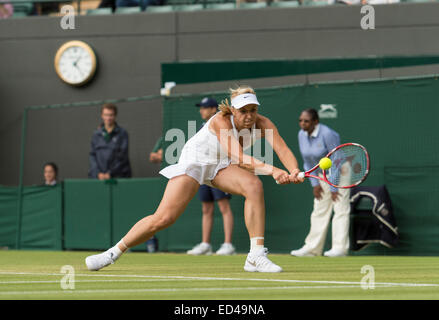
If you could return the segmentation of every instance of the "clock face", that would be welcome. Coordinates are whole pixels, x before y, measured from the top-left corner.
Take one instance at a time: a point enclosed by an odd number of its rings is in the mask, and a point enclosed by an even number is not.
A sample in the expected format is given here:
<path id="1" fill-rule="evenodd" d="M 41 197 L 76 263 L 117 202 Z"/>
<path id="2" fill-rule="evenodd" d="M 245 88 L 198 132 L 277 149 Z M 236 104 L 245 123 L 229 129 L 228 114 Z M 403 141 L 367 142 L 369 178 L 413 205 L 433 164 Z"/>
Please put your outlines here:
<path id="1" fill-rule="evenodd" d="M 86 44 L 80 41 L 72 41 L 63 45 L 58 51 L 55 58 L 55 68 L 58 75 L 63 81 L 69 84 L 78 86 L 87 83 L 94 75 L 96 68 L 96 57 L 92 49 Z"/>

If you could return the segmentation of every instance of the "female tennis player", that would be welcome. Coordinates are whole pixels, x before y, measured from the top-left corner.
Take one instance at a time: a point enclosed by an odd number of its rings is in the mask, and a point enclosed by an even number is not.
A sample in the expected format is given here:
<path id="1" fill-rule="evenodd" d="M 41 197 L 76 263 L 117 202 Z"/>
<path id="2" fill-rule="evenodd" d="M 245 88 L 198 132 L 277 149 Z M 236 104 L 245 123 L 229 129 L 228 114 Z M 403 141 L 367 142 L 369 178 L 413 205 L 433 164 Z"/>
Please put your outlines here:
<path id="1" fill-rule="evenodd" d="M 302 183 L 304 179 L 298 177 L 299 170 L 297 160 L 280 135 L 275 125 L 266 117 L 258 114 L 259 103 L 253 89 L 249 87 L 239 87 L 230 91 L 231 106 L 227 99 L 219 106 L 220 112 L 210 118 L 200 131 L 187 141 L 182 150 L 178 163 L 164 168 L 160 173 L 169 179 L 162 199 L 155 213 L 140 220 L 130 230 L 115 246 L 100 254 L 87 257 L 85 262 L 89 270 L 98 270 L 115 262 L 127 249 L 143 243 L 159 231 L 172 225 L 183 212 L 202 184 L 207 184 L 231 194 L 242 195 L 245 199 L 244 212 L 245 222 L 250 238 L 250 250 L 243 269 L 249 272 L 281 272 L 282 268 L 275 264 L 267 258 L 268 251 L 264 246 L 265 214 L 264 194 L 261 181 L 255 174 L 271 175 L 279 184 Z M 265 163 L 244 153 L 258 138 L 266 138 L 288 172 Z"/>

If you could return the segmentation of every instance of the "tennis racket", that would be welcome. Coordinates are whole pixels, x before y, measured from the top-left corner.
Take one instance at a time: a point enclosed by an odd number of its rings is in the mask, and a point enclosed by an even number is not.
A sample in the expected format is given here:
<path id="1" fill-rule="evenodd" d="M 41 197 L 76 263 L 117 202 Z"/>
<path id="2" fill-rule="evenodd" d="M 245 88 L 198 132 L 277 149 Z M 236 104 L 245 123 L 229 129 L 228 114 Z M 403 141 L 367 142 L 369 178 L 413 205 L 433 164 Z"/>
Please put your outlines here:
<path id="1" fill-rule="evenodd" d="M 316 174 L 311 174 L 319 168 L 319 164 L 318 164 L 306 172 L 300 172 L 297 176 L 301 178 L 305 177 L 318 179 L 323 181 L 336 188 L 351 188 L 359 185 L 365 180 L 369 172 L 370 162 L 368 152 L 362 145 L 355 143 L 346 143 L 336 147 L 327 154 L 326 157 L 332 160 L 332 166 L 327 170 L 322 170 L 323 174 L 323 178 Z"/>

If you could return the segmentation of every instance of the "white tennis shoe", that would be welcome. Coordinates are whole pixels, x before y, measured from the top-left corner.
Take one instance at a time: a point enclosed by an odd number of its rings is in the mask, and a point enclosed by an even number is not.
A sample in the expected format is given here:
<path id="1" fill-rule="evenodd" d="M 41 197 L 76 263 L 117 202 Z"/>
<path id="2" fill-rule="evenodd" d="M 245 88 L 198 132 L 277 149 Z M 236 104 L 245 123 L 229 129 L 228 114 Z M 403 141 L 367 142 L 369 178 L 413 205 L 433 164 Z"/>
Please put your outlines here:
<path id="1" fill-rule="evenodd" d="M 217 255 L 233 255 L 236 253 L 235 248 L 231 243 L 223 243 L 219 249 L 216 252 Z"/>
<path id="2" fill-rule="evenodd" d="M 201 243 L 197 245 L 192 249 L 187 251 L 187 254 L 194 255 L 211 255 L 212 253 L 212 248 L 210 244 L 206 243 Z"/>
<path id="3" fill-rule="evenodd" d="M 117 258 L 114 254 L 114 253 L 109 250 L 99 254 L 88 256 L 85 260 L 87 267 L 90 271 L 97 271 L 109 265 L 114 263 L 117 259 Z"/>
<path id="4" fill-rule="evenodd" d="M 297 250 L 293 250 L 289 253 L 293 256 L 302 257 L 311 257 L 316 256 L 315 254 L 303 247 L 303 248 Z"/>
<path id="5" fill-rule="evenodd" d="M 324 252 L 324 256 L 329 257 L 343 257 L 347 256 L 347 252 L 343 250 L 335 249 L 331 249 L 331 250 Z"/>
<path id="6" fill-rule="evenodd" d="M 244 268 L 245 271 L 250 272 L 263 272 L 274 273 L 281 272 L 282 268 L 271 261 L 266 257 L 268 252 L 267 248 L 263 248 L 252 252 L 250 252 L 247 257 Z"/>

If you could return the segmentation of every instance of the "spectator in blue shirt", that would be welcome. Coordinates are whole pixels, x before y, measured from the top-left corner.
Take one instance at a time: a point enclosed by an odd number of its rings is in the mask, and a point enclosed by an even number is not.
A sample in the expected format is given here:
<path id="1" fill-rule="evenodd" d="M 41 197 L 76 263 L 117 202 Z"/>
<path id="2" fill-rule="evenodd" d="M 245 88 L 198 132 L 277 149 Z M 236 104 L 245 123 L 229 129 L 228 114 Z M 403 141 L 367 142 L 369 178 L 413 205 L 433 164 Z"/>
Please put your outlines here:
<path id="1" fill-rule="evenodd" d="M 117 111 L 117 107 L 113 104 L 103 104 L 101 111 L 102 125 L 93 133 L 89 158 L 90 167 L 89 170 L 89 178 L 96 178 L 102 180 L 106 180 L 112 178 L 131 177 L 131 169 L 128 154 L 128 134 L 125 129 L 119 127 L 116 121 Z"/>
<path id="2" fill-rule="evenodd" d="M 348 189 L 338 189 L 330 186 L 326 183 L 319 180 L 311 178 L 309 180 L 313 188 L 314 202 L 313 211 L 311 215 L 311 226 L 310 231 L 305 240 L 305 245 L 300 249 L 291 251 L 291 255 L 296 256 L 316 256 L 322 254 L 325 242 L 330 219 L 334 209 L 334 215 L 332 219 L 332 248 L 324 253 L 325 256 L 333 257 L 346 256 L 349 248 L 349 215 L 350 211 L 349 194 Z M 298 136 L 300 150 L 303 158 L 305 171 L 310 169 L 316 165 L 322 157 L 325 157 L 328 152 L 340 144 L 340 139 L 339 134 L 324 124 L 319 123 L 319 119 L 318 112 L 314 109 L 306 109 L 300 115 L 299 120 L 300 130 Z M 322 174 L 320 168 L 315 174 Z"/>

